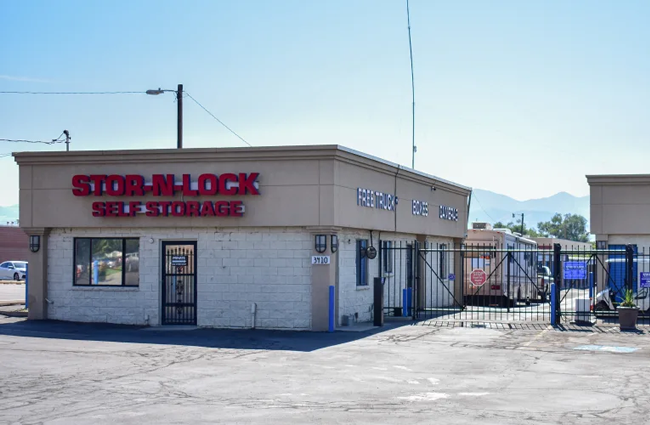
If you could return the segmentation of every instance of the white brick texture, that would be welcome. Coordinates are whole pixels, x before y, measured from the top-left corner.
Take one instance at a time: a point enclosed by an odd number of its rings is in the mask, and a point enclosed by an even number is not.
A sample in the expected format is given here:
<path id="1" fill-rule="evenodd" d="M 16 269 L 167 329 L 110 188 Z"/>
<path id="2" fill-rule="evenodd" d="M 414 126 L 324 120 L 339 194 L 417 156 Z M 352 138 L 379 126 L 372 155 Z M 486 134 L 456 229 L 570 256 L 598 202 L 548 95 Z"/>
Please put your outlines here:
<path id="1" fill-rule="evenodd" d="M 161 245 L 164 240 L 185 240 L 197 242 L 197 322 L 200 327 L 249 328 L 252 324 L 251 306 L 257 304 L 256 328 L 307 330 L 311 328 L 311 259 L 312 238 L 309 232 L 298 229 L 275 228 L 219 229 L 192 228 L 188 229 L 103 229 L 53 229 L 49 235 L 48 256 L 48 280 L 49 318 L 56 320 L 144 325 L 157 325 L 161 323 Z M 73 242 L 75 237 L 140 237 L 140 278 L 138 287 L 73 287 Z"/>

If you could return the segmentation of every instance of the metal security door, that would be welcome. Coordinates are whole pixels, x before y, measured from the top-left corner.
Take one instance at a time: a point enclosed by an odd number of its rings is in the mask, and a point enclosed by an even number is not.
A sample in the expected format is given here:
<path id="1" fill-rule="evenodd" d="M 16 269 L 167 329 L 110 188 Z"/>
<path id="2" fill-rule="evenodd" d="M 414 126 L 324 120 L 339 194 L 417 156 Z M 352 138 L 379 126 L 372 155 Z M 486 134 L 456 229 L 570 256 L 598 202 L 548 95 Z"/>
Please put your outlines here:
<path id="1" fill-rule="evenodd" d="M 197 302 L 196 261 L 196 242 L 163 242 L 162 247 L 163 256 L 162 283 L 162 325 L 169 325 L 197 325 L 197 312 L 196 308 Z"/>

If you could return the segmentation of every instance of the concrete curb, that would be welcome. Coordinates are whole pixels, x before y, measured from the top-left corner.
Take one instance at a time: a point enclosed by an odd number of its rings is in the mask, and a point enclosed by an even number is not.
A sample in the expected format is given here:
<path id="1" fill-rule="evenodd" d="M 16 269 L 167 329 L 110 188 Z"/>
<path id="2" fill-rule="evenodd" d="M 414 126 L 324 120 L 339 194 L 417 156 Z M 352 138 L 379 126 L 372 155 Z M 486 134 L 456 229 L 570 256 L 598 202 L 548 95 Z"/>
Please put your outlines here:
<path id="1" fill-rule="evenodd" d="M 12 311 L 0 311 L 0 316 L 12 317 L 27 318 L 28 316 L 28 312 L 20 311 L 10 312 Z"/>
<path id="2" fill-rule="evenodd" d="M 26 301 L 22 300 L 8 300 L 6 301 L 0 301 L 0 307 L 10 306 L 17 305 L 24 305 Z"/>

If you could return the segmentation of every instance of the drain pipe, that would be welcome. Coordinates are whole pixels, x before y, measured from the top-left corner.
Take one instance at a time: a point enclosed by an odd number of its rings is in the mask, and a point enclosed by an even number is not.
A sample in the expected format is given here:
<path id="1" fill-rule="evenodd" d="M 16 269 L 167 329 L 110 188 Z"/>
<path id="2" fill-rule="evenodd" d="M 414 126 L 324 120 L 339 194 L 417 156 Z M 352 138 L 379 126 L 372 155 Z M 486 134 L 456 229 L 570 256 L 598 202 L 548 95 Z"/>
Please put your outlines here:
<path id="1" fill-rule="evenodd" d="M 251 321 L 251 329 L 255 329 L 256 319 L 256 315 L 257 305 L 256 303 L 252 303 L 251 306 L 251 316 L 252 314 Z"/>

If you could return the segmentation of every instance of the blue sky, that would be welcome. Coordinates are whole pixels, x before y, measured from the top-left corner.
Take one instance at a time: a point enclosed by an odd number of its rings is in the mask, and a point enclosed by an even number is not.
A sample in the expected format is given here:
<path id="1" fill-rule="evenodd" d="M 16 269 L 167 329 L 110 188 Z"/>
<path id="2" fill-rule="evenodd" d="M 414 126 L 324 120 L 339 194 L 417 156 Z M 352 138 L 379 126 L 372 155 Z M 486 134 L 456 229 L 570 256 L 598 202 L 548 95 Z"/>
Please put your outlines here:
<path id="1" fill-rule="evenodd" d="M 98 2 L 62 1 L 1 1 L 0 10 L 0 91 L 143 91 L 150 88 L 174 88 L 182 82 L 188 92 L 253 145 L 340 144 L 410 166 L 411 157 L 411 94 L 405 0 L 303 0 L 125 1 Z M 539 198 L 564 190 L 575 195 L 588 195 L 585 173 L 648 173 L 650 124 L 650 1 L 607 1 L 459 1 L 410 0 L 415 69 L 417 169 L 469 186 L 496 191 L 520 199 Z M 141 94 L 106 96 L 52 96 L 0 95 L 0 138 L 47 140 L 58 136 L 64 128 L 72 132 L 72 149 L 157 148 L 175 146 L 176 110 L 173 95 L 149 96 Z M 185 147 L 244 145 L 188 99 L 185 104 Z M 12 157 L 0 159 L 0 205 L 11 205 L 18 200 L 18 173 Z M 59 149 L 63 146 L 17 145 L 0 142 L 0 153 L 34 149 Z"/>

